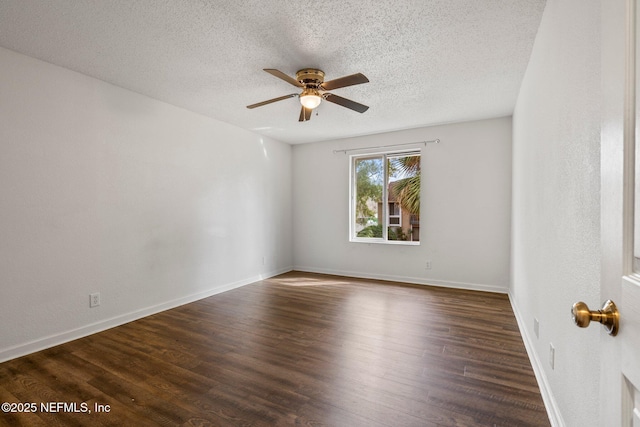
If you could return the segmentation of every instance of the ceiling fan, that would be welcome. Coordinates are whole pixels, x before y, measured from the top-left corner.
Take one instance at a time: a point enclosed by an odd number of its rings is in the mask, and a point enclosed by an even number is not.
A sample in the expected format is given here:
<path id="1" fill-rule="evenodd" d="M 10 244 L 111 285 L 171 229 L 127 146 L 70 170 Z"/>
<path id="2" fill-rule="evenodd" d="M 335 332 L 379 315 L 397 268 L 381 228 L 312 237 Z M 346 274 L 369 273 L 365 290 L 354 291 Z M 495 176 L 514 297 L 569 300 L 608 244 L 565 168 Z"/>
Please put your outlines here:
<path id="1" fill-rule="evenodd" d="M 275 98 L 247 106 L 247 108 L 251 109 L 286 99 L 298 96 L 302 107 L 299 119 L 301 122 L 310 120 L 312 111 L 324 100 L 331 102 L 361 113 L 364 113 L 369 107 L 351 100 L 329 93 L 328 91 L 340 88 L 370 82 L 365 75 L 359 73 L 324 82 L 325 73 L 320 70 L 311 68 L 299 70 L 296 74 L 295 79 L 276 69 L 265 69 L 263 70 L 297 87 L 302 89 L 302 93 L 295 93 Z"/>

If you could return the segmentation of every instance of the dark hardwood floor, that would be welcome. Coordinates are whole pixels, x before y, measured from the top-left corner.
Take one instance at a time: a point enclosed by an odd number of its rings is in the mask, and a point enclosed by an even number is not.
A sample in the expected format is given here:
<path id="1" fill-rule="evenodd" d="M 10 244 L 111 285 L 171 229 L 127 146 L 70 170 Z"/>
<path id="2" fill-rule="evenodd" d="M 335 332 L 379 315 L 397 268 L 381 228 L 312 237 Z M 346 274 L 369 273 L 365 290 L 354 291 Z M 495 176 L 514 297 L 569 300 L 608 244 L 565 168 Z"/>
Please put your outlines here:
<path id="1" fill-rule="evenodd" d="M 291 272 L 136 321 L 98 334 L 0 364 L 0 402 L 37 404 L 37 413 L 0 412 L 0 426 L 98 426 L 102 425 L 259 426 L 549 426 L 548 418 L 508 300 L 506 295 Z M 43 413 L 41 404 L 60 412 Z"/>

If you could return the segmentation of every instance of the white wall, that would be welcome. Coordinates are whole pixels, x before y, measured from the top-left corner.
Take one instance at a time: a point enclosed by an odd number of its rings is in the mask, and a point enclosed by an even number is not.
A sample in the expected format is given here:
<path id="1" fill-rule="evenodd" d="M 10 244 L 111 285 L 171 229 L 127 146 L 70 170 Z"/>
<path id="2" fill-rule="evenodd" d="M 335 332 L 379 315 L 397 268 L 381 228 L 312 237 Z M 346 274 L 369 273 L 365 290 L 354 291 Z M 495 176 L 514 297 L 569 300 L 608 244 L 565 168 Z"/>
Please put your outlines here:
<path id="1" fill-rule="evenodd" d="M 294 266 L 300 270 L 458 287 L 506 292 L 508 288 L 510 265 L 511 149 L 511 118 L 488 120 L 447 125 L 311 144 L 298 145 L 293 147 L 294 239 Z M 403 246 L 349 242 L 349 154 L 334 154 L 332 150 L 406 143 L 441 138 L 441 144 L 430 144 L 422 149 L 423 173 L 420 246 Z M 426 260 L 432 260 L 432 270 L 425 270 Z"/>
<path id="2" fill-rule="evenodd" d="M 1 361 L 290 269 L 292 265 L 291 147 L 287 145 L 37 60 L 0 48 L 0 326 L 0 357 Z M 101 292 L 102 306 L 89 309 L 89 293 Z"/>
<path id="3" fill-rule="evenodd" d="M 571 321 L 570 308 L 574 302 L 582 300 L 594 306 L 599 305 L 600 251 L 600 32 L 600 2 L 595 0 L 548 0 L 513 117 L 513 206 L 512 281 L 510 295 L 548 407 L 551 411 L 555 425 L 593 425 L 598 420 L 599 364 L 597 348 L 599 335 L 598 327 L 580 331 Z M 555 345 L 555 370 L 549 364 L 549 343 Z M 539 339 L 533 332 L 534 317 L 540 320 Z"/>

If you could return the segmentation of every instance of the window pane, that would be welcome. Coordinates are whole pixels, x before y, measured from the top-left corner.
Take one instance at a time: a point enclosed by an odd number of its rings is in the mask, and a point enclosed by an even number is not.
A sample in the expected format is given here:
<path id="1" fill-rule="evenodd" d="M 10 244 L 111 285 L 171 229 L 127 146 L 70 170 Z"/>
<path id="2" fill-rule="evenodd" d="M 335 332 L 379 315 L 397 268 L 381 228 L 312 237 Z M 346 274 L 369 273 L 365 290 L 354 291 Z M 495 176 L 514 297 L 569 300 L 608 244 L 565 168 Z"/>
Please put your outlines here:
<path id="1" fill-rule="evenodd" d="M 388 240 L 395 240 L 419 241 L 420 187 L 421 183 L 420 160 L 420 155 L 407 155 L 389 156 L 387 165 L 389 178 L 388 189 L 388 199 L 390 210 L 389 225 L 398 224 L 397 226 L 390 226 L 388 230 Z M 392 215 L 396 215 L 397 220 L 392 221 Z"/>
<path id="2" fill-rule="evenodd" d="M 383 157 L 376 157 L 374 158 L 360 158 L 355 160 L 355 172 L 356 176 L 355 191 L 355 232 L 357 237 L 368 238 L 382 238 L 383 211 L 382 206 L 383 188 L 384 182 Z"/>

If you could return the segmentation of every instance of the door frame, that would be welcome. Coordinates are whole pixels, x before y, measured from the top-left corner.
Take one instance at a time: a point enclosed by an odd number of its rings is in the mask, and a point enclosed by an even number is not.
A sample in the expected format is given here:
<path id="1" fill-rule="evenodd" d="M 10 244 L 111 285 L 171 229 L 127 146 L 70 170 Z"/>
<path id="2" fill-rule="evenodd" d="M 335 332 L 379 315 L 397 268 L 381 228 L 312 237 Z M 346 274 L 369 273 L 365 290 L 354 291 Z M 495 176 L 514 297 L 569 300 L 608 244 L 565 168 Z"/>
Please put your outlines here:
<path id="1" fill-rule="evenodd" d="M 601 270 L 600 297 L 602 301 L 609 299 L 619 302 L 621 315 L 620 336 L 616 339 L 608 335 L 603 329 L 600 333 L 600 416 L 599 425 L 617 425 L 622 423 L 623 405 L 628 405 L 629 398 L 622 376 L 622 357 L 621 344 L 625 337 L 625 317 L 621 281 L 633 271 L 632 258 L 633 252 L 635 156 L 636 120 L 636 4 L 637 0 L 601 0 L 601 78 L 602 82 L 601 135 Z"/>

